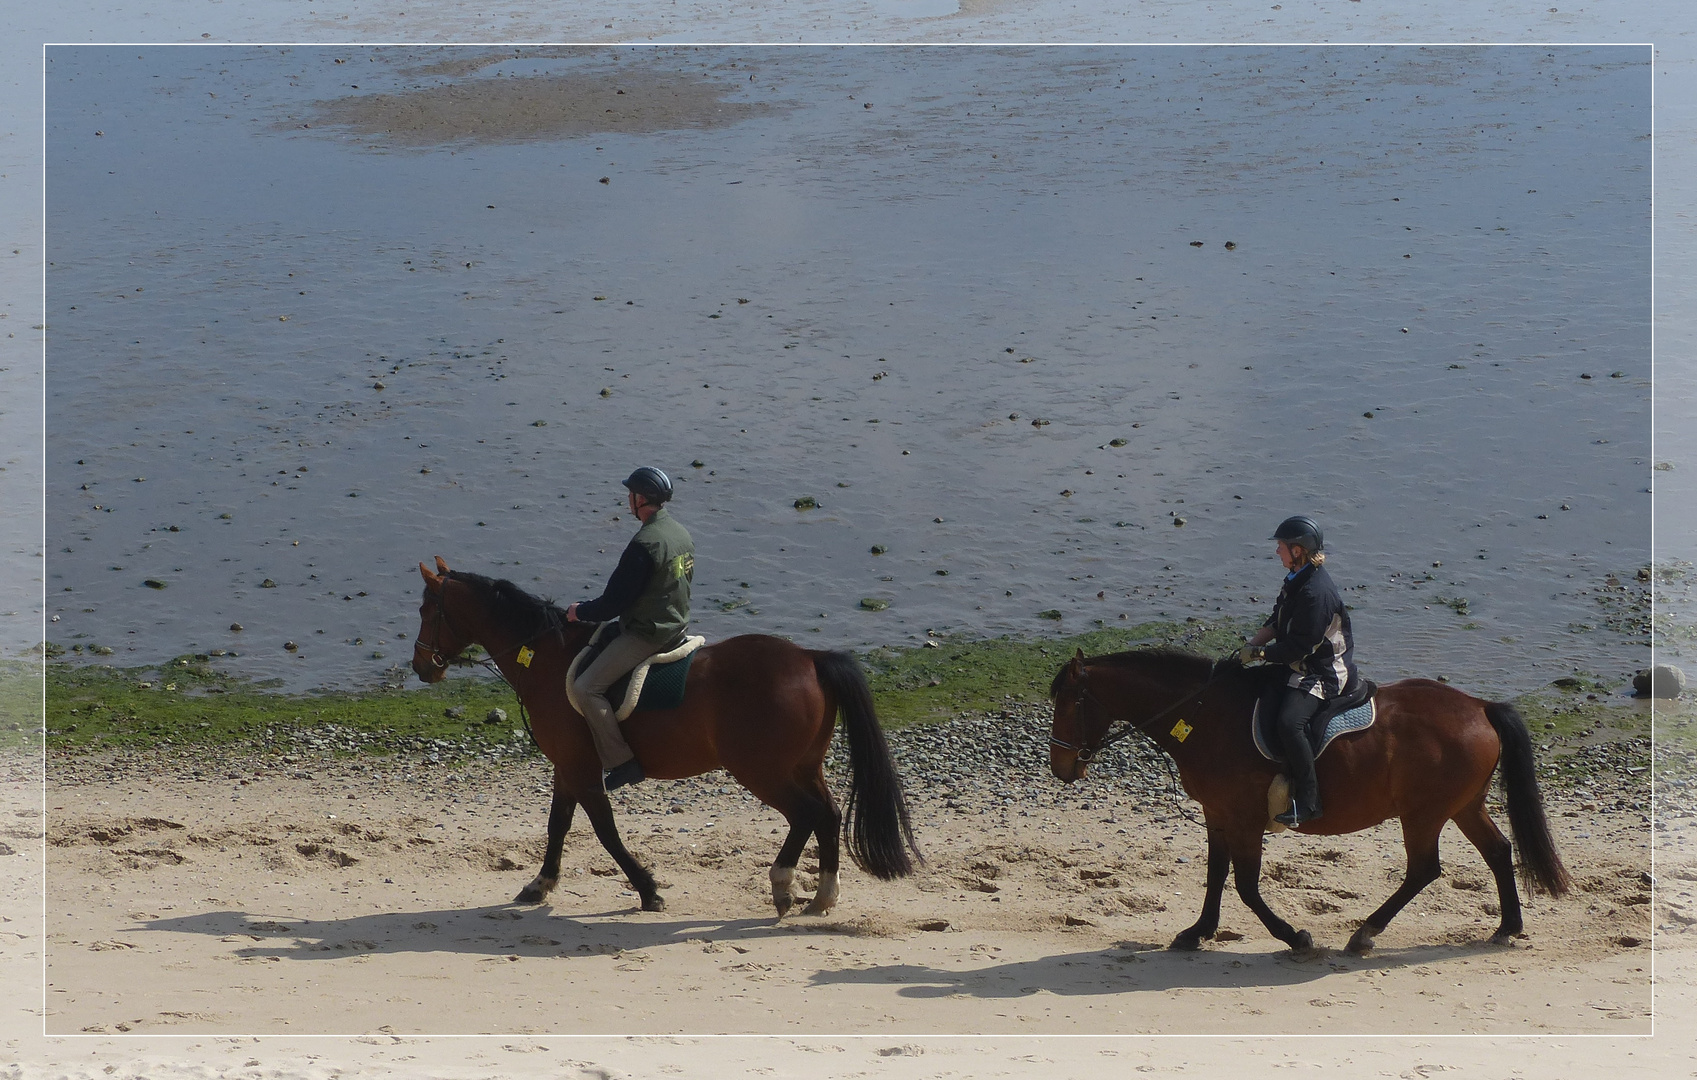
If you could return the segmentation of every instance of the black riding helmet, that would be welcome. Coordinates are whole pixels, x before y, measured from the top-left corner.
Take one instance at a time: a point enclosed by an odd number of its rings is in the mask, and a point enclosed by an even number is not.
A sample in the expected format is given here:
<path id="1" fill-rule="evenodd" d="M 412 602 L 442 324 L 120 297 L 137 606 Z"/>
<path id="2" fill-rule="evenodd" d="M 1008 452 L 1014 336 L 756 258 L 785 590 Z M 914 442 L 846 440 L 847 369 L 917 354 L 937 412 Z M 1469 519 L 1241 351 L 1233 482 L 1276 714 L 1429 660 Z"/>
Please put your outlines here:
<path id="1" fill-rule="evenodd" d="M 626 488 L 650 502 L 657 505 L 664 503 L 673 497 L 673 485 L 667 474 L 658 468 L 650 466 L 644 466 L 635 470 L 623 483 Z"/>
<path id="2" fill-rule="evenodd" d="M 1320 552 L 1323 548 L 1323 541 L 1321 529 L 1313 519 L 1305 515 L 1296 515 L 1282 521 L 1270 538 L 1290 544 L 1300 545 L 1311 553 Z"/>

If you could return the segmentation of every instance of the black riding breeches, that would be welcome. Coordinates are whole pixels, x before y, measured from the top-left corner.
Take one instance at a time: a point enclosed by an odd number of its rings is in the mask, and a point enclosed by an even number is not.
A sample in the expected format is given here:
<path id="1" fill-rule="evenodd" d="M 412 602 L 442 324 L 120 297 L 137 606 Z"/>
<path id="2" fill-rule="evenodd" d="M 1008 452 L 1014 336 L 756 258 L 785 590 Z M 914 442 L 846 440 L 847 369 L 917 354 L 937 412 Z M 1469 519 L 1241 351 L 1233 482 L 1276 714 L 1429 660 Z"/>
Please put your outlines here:
<path id="1" fill-rule="evenodd" d="M 1309 722 L 1324 704 L 1324 700 L 1289 686 L 1277 686 L 1268 690 L 1261 698 L 1262 715 L 1272 717 L 1289 770 L 1294 796 L 1304 807 L 1313 807 L 1317 800 L 1313 750 L 1307 732 Z"/>

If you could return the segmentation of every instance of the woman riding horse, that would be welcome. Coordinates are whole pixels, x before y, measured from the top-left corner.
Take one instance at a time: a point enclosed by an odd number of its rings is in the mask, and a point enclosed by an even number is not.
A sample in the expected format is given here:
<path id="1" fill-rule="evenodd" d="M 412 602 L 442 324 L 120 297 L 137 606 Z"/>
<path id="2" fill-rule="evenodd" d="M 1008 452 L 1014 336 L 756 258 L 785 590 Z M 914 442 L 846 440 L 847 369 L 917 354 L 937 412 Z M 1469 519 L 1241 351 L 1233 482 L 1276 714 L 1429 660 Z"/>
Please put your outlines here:
<path id="1" fill-rule="evenodd" d="M 1269 687 L 1261 698 L 1261 714 L 1274 722 L 1290 772 L 1294 798 L 1292 807 L 1276 816 L 1277 822 L 1294 827 L 1323 816 L 1307 725 L 1326 702 L 1354 689 L 1359 679 L 1353 661 L 1353 640 L 1349 617 L 1338 589 L 1324 568 L 1322 531 L 1312 518 L 1300 515 L 1283 520 L 1271 538 L 1277 542 L 1277 554 L 1287 573 L 1270 617 L 1241 650 L 1240 659 L 1246 664 L 1259 660 L 1291 668 L 1287 680 Z"/>

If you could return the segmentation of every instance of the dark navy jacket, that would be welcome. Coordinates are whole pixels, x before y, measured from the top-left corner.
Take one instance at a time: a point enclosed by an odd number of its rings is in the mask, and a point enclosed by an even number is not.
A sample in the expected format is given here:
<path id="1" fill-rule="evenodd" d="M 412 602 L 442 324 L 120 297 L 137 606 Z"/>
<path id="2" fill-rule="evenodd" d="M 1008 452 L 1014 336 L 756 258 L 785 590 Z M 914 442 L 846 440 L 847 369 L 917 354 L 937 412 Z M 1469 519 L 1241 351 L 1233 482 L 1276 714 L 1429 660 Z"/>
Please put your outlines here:
<path id="1" fill-rule="evenodd" d="M 1319 698 L 1337 697 L 1356 677 L 1353 656 L 1353 641 L 1349 618 L 1339 590 L 1323 566 L 1308 564 L 1283 585 L 1265 626 L 1272 628 L 1277 638 L 1264 649 L 1267 663 L 1288 665 L 1292 671 L 1287 685 Z"/>

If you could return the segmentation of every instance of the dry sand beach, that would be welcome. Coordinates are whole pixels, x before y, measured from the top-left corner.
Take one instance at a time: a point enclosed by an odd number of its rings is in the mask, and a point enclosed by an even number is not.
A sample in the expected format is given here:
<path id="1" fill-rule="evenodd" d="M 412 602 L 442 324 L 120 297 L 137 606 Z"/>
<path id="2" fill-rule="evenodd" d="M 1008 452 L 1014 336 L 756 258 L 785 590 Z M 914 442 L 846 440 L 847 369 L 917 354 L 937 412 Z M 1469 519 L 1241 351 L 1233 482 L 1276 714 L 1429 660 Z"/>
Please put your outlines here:
<path id="1" fill-rule="evenodd" d="M 1135 782 L 1110 777 L 1067 788 L 1029 769 L 989 771 L 915 789 L 917 835 L 928 862 L 913 880 L 881 883 L 848 869 L 839 906 L 827 916 L 773 918 L 766 873 L 783 823 L 722 773 L 615 794 L 624 835 L 662 881 L 668 910 L 648 914 L 582 823 L 569 837 L 560 886 L 543 906 L 509 903 L 539 864 L 548 774 L 538 761 L 505 767 L 321 760 L 200 759 L 190 768 L 161 759 L 118 762 L 89 756 L 54 761 L 48 793 L 48 1031 L 58 1033 L 638 1035 L 739 1033 L 910 1036 L 949 1034 L 1648 1034 L 1651 1025 L 1649 835 L 1642 782 L 1590 786 L 1585 798 L 1553 798 L 1550 811 L 1577 887 L 1567 899 L 1527 897 L 1527 935 L 1506 949 L 1485 943 L 1496 923 L 1495 891 L 1481 859 L 1452 832 L 1445 846 L 1447 873 L 1402 913 L 1366 958 L 1344 953 L 1343 941 L 1402 877 L 1401 842 L 1393 824 L 1352 837 L 1270 838 L 1263 878 L 1270 901 L 1323 944 L 1311 955 L 1291 955 L 1228 893 L 1221 940 L 1192 955 L 1164 951 L 1200 906 L 1204 838 L 1156 771 Z M 1019 724 L 1041 769 L 1039 723 Z"/>

